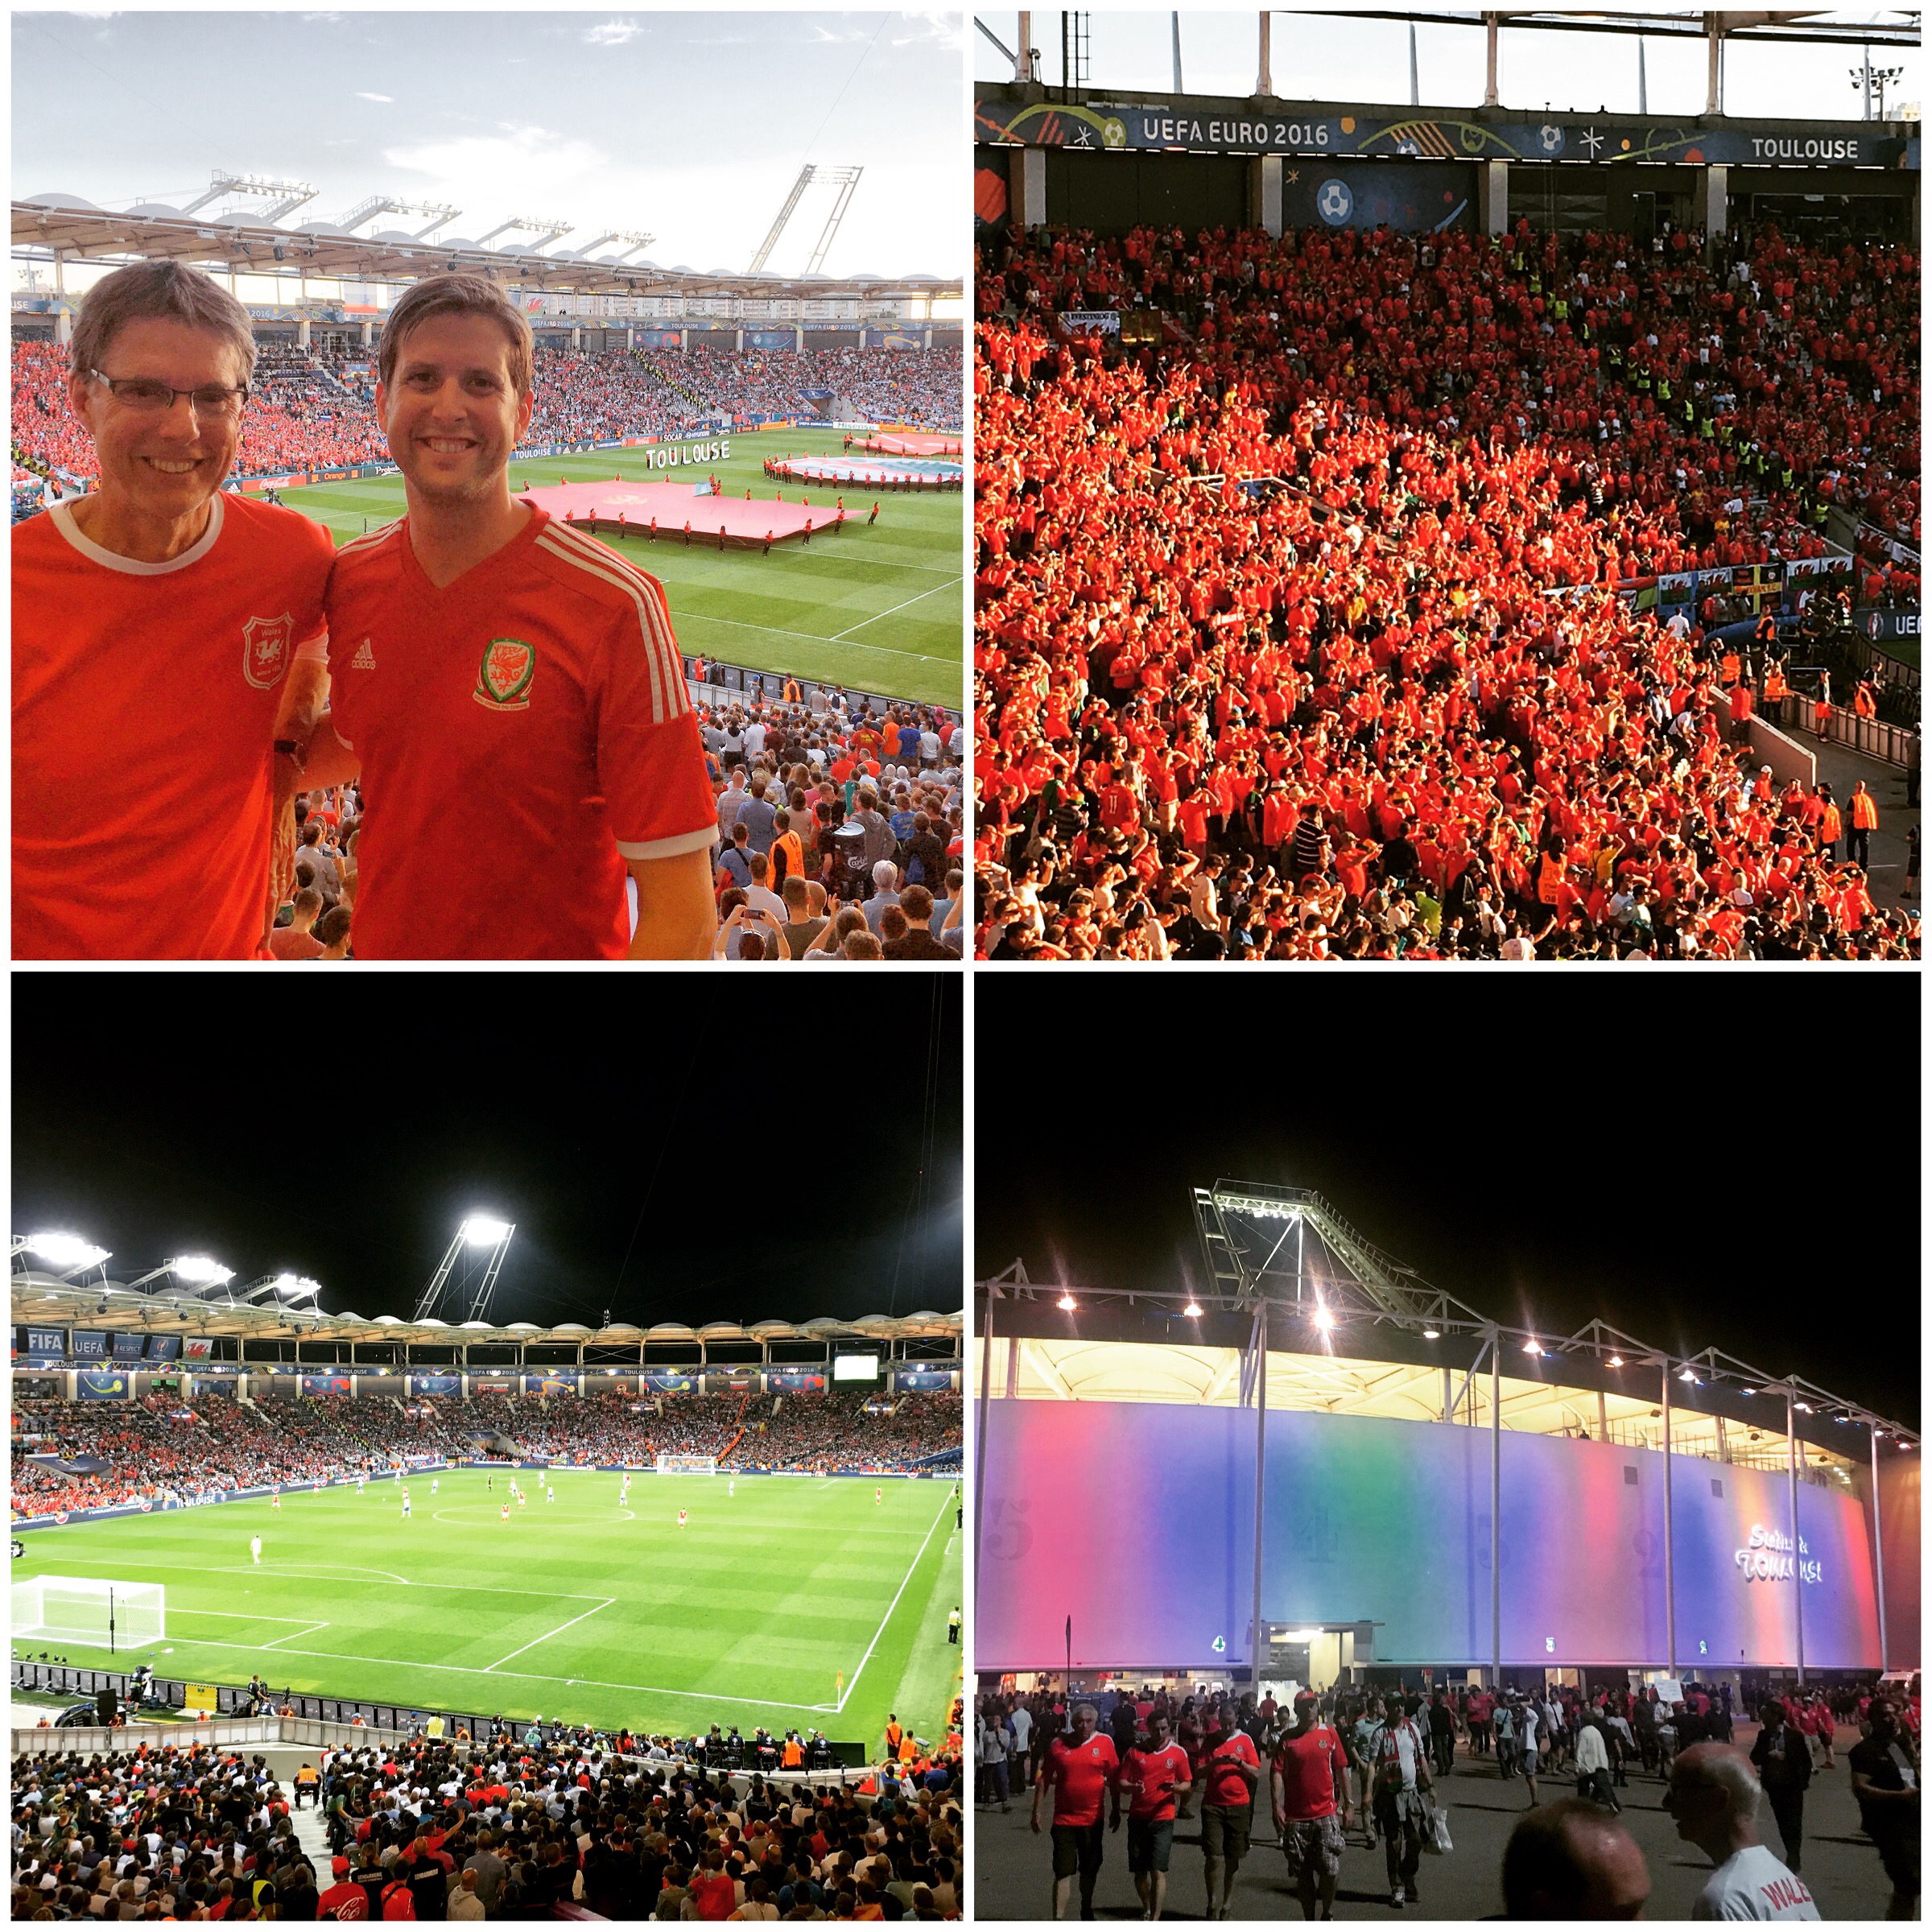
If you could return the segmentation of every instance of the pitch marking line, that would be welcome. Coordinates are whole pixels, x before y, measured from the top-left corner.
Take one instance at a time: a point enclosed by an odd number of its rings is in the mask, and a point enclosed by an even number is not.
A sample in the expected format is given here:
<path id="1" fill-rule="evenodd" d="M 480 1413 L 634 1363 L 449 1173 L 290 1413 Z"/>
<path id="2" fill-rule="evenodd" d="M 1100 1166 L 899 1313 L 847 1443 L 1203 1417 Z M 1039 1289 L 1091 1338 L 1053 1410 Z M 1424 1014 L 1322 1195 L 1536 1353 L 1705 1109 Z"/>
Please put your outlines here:
<path id="1" fill-rule="evenodd" d="M 545 1598 L 552 1600 L 596 1600 L 592 1593 L 526 1590 L 510 1587 L 413 1581 L 393 1572 L 356 1566 L 323 1566 L 330 1570 L 349 1570 L 357 1574 L 380 1575 L 402 1587 L 460 1593 L 510 1594 Z M 212 1566 L 193 1574 L 217 1573 L 245 1575 L 270 1574 L 281 1578 L 326 1581 L 337 1580 L 334 1575 L 318 1575 L 314 1570 L 298 1570 L 265 1564 L 258 1568 L 253 1566 Z M 118 1564 L 116 1567 L 146 1567 L 175 1574 L 183 1572 L 185 1566 L 131 1560 Z"/>
<path id="2" fill-rule="evenodd" d="M 244 1612 L 226 1612 L 213 1610 L 192 1609 L 182 1606 L 171 1610 L 170 1615 L 198 1616 L 213 1616 L 250 1621 L 277 1621 L 296 1624 L 307 1624 L 312 1620 L 275 1616 L 263 1613 Z"/>
<path id="3" fill-rule="evenodd" d="M 887 1611 L 858 1666 L 833 1708 L 840 1713 L 854 1690 L 903 1593 L 943 1516 L 954 1506 L 949 1495 L 935 1517 Z"/>
<path id="4" fill-rule="evenodd" d="M 747 630 L 775 636 L 790 638 L 821 646 L 840 641 L 852 647 L 886 654 L 904 656 L 919 662 L 957 664 L 960 660 L 878 646 L 844 637 L 836 639 L 816 634 L 804 633 L 716 616 L 687 608 L 677 614 L 675 621 L 679 626 L 700 622 Z"/>
<path id="5" fill-rule="evenodd" d="M 882 621 L 899 611 L 928 598 L 941 595 L 964 580 L 956 574 L 941 584 L 875 616 L 865 619 L 836 634 L 831 641 L 836 642 L 849 641 L 852 632 Z"/>
<path id="6" fill-rule="evenodd" d="M 615 1602 L 615 1599 L 603 1599 L 590 1610 L 584 1612 L 514 1650 L 495 1664 L 483 1667 L 485 1671 L 494 1672 L 503 1664 L 526 1650 L 547 1641 Z"/>
<path id="7" fill-rule="evenodd" d="M 274 1649 L 283 1644 L 292 1641 L 292 1637 L 296 1635 L 307 1636 L 330 1627 L 327 1620 L 314 1623 L 308 1629 L 291 1633 L 290 1637 L 272 1640 L 261 1646 L 264 1649 Z"/>
<path id="8" fill-rule="evenodd" d="M 835 1704 L 795 1703 L 770 1698 L 753 1698 L 717 1693 L 526 1672 L 501 1673 L 517 1680 L 551 1682 L 566 1686 L 614 1689 L 631 1692 L 713 1703 L 724 1702 L 768 1708 L 836 1714 L 840 1707 Z M 287 1648 L 283 1655 L 319 1657 L 338 1665 L 349 1661 L 414 1671 L 432 1670 L 464 1675 L 486 1674 L 484 1667 L 451 1666 L 415 1659 L 402 1660 Z M 218 1640 L 190 1640 L 196 1648 L 226 1648 L 257 1653 L 262 1646 Z"/>

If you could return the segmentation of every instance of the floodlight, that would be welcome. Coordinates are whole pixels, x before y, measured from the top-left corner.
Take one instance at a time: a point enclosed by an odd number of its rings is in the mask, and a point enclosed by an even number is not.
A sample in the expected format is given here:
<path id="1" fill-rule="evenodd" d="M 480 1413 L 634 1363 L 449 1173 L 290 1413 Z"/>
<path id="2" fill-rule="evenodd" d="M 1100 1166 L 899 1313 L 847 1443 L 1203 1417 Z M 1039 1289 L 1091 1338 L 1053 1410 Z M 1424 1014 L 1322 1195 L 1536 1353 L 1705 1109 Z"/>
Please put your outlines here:
<path id="1" fill-rule="evenodd" d="M 1752 1388 L 1743 1388 L 1740 1393 L 1748 1397 L 1755 1396 L 1757 1390 Z"/>
<path id="2" fill-rule="evenodd" d="M 1199 1318 L 1203 1311 L 1199 1303 L 1191 1299 L 1184 1311 L 1184 1315 L 1188 1318 Z"/>
<path id="3" fill-rule="evenodd" d="M 1619 1368 L 1624 1365 L 1622 1358 L 1617 1355 L 1612 1355 L 1608 1360 L 1607 1365 L 1613 1368 Z"/>
<path id="4" fill-rule="evenodd" d="M 1534 1337 L 1524 1343 L 1523 1348 L 1525 1352 L 1534 1356 L 1539 1356 L 1545 1352 L 1541 1345 Z"/>
<path id="5" fill-rule="evenodd" d="M 1077 1304 L 1070 1292 L 1064 1292 L 1057 1304 L 1058 1307 L 1063 1311 L 1071 1312 L 1076 1311 Z"/>
<path id="6" fill-rule="evenodd" d="M 1439 1339 L 1439 1331 L 1434 1328 L 1426 1328 L 1422 1331 L 1424 1339 L 1432 1340 Z"/>
<path id="7" fill-rule="evenodd" d="M 1316 1327 L 1325 1332 L 1331 1331 L 1335 1325 L 1335 1316 L 1323 1307 L 1318 1303 L 1314 1311 L 1311 1318 Z"/>
<path id="8" fill-rule="evenodd" d="M 1686 1382 L 1695 1382 L 1696 1379 L 1693 1371 L 1687 1366 L 1680 1372 L 1678 1380 Z"/>
<path id="9" fill-rule="evenodd" d="M 1813 1410 L 1810 1405 L 1801 1402 L 1795 1404 L 1796 1412 L 1808 1414 L 1812 1414 Z"/>
<path id="10" fill-rule="evenodd" d="M 510 1224 L 487 1216 L 473 1215 L 462 1224 L 460 1232 L 464 1240 L 471 1245 L 493 1245 L 504 1239 L 510 1231 Z"/>
<path id="11" fill-rule="evenodd" d="M 193 1286 L 223 1286 L 233 1279 L 234 1271 L 204 1256 L 188 1256 L 177 1258 L 168 1264 L 168 1269 L 180 1279 Z"/>
<path id="12" fill-rule="evenodd" d="M 31 1235 L 25 1244 L 28 1249 L 60 1269 L 68 1270 L 94 1267 L 109 1257 L 110 1251 L 101 1249 L 79 1236 L 64 1232 L 51 1232 Z"/>

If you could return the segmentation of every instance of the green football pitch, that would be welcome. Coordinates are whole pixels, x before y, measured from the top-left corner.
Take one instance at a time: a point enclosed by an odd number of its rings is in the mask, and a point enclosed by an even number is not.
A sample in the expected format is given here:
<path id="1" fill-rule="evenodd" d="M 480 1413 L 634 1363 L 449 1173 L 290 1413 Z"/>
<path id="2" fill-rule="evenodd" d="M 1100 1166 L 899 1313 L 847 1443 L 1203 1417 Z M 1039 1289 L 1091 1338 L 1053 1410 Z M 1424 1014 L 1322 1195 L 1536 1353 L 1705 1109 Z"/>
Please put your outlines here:
<path id="1" fill-rule="evenodd" d="M 665 539 L 601 539 L 663 583 L 682 650 L 749 667 L 960 708 L 963 696 L 964 493 L 873 493 L 847 485 L 848 526 L 835 539 L 724 551 Z M 775 484 L 762 469 L 768 456 L 840 453 L 843 431 L 793 431 L 733 435 L 731 458 L 712 466 L 653 470 L 644 449 L 615 450 L 511 463 L 510 478 L 518 489 L 621 476 L 626 480 L 692 483 L 715 473 L 724 491 L 770 501 L 781 490 L 795 502 L 802 485 Z M 327 526 L 340 543 L 402 516 L 406 507 L 400 476 L 310 485 L 283 493 L 287 504 Z M 841 493 L 828 486 L 804 487 L 814 503 Z M 875 499 L 881 506 L 877 525 L 865 523 Z"/>
<path id="2" fill-rule="evenodd" d="M 687 1733 L 712 1724 L 814 1729 L 877 1749 L 890 1711 L 923 1739 L 942 1739 L 964 1653 L 947 1639 L 946 1616 L 960 1599 L 961 1552 L 952 1480 L 764 1476 L 715 1477 L 638 1475 L 623 1506 L 618 1474 L 559 1471 L 549 1502 L 529 1472 L 520 1477 L 530 1500 L 502 1521 L 507 1475 L 463 1469 L 411 1479 L 411 1518 L 402 1519 L 398 1483 L 284 1492 L 279 1510 L 265 1499 L 76 1524 L 27 1534 L 12 1579 L 62 1575 L 166 1586 L 165 1638 L 116 1653 L 48 1638 L 19 1648 L 49 1648 L 79 1666 L 153 1664 L 160 1677 L 239 1684 L 258 1670 L 276 1689 L 365 1701 Z"/>

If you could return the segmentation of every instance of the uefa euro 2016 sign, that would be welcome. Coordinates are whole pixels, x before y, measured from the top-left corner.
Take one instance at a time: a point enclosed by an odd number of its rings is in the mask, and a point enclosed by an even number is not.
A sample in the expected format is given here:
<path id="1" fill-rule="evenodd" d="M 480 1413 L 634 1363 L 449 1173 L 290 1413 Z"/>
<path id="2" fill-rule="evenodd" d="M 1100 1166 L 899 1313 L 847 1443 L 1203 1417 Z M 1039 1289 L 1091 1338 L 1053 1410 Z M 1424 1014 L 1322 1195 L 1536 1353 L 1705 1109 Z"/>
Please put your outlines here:
<path id="1" fill-rule="evenodd" d="M 1748 1546 L 1734 1552 L 1734 1562 L 1748 1580 L 1790 1580 L 1793 1575 L 1792 1538 L 1783 1534 L 1754 1523 L 1751 1529 Z M 1815 1583 L 1822 1579 L 1822 1563 L 1809 1558 L 1808 1546 L 1800 1538 L 1796 1562 L 1804 1582 Z"/>

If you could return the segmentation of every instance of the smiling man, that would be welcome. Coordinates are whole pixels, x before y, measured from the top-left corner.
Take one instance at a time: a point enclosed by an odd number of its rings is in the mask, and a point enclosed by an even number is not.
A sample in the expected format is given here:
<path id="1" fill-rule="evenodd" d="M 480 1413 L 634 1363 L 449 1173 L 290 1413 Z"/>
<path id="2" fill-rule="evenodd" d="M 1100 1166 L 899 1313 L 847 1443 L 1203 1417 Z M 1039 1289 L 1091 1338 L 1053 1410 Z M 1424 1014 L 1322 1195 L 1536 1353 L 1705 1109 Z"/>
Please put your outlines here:
<path id="1" fill-rule="evenodd" d="M 295 514 L 220 491 L 236 456 L 255 354 L 247 311 L 206 276 L 170 260 L 134 264 L 103 278 L 84 298 L 72 336 L 68 402 L 93 440 L 100 474 L 97 490 L 21 524 L 13 539 L 13 955 L 17 958 L 263 958 L 270 918 L 270 826 L 293 796 L 293 765 L 271 748 L 308 735 L 326 685 L 323 595 L 334 550 L 326 530 Z"/>
<path id="2" fill-rule="evenodd" d="M 601 545 L 510 494 L 506 466 L 532 415 L 532 350 L 529 324 L 488 279 L 450 275 L 416 283 L 390 313 L 379 349 L 378 411 L 407 485 L 407 518 L 340 552 L 328 600 L 338 662 L 332 712 L 311 748 L 309 780 L 325 786 L 360 770 L 366 810 L 359 844 L 354 949 L 360 958 L 708 957 L 714 922 L 708 855 L 716 824 L 701 742 L 661 586 Z M 626 873 L 638 894 L 634 935 L 627 904 Z"/>

